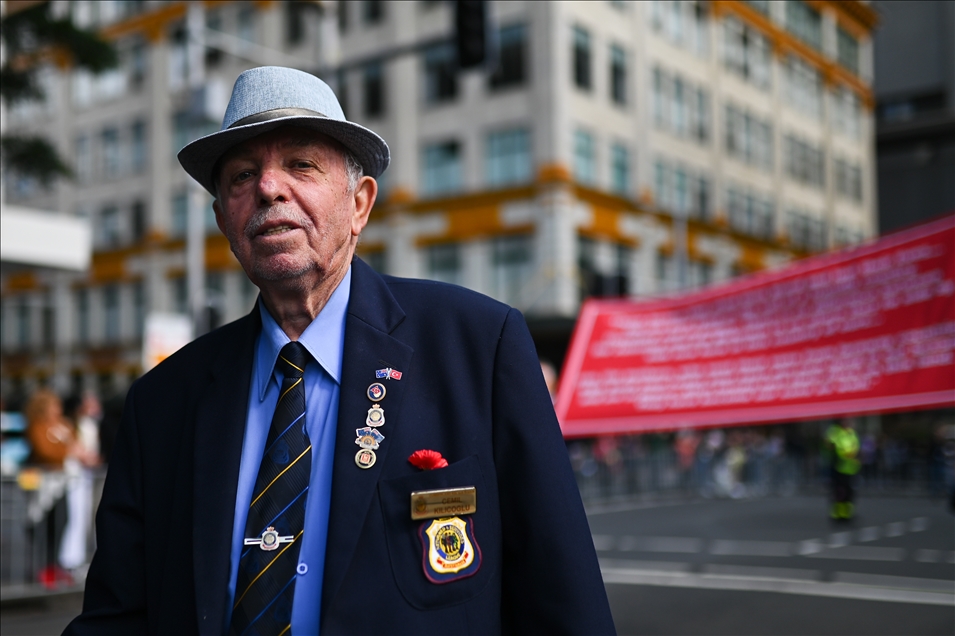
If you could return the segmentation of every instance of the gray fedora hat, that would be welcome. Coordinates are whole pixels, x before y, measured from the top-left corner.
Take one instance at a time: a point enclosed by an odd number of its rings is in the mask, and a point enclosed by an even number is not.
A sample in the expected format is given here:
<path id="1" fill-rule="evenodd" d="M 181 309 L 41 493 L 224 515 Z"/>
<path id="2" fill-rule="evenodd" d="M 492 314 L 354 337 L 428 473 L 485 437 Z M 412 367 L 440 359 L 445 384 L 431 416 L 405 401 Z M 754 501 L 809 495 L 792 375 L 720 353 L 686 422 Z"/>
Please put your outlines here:
<path id="1" fill-rule="evenodd" d="M 179 161 L 188 174 L 215 196 L 214 171 L 217 162 L 231 147 L 273 129 L 287 125 L 313 129 L 335 139 L 351 152 L 362 166 L 364 174 L 376 178 L 389 166 L 390 150 L 385 141 L 376 133 L 355 123 L 347 121 L 336 96 L 329 86 L 319 78 L 306 72 L 284 67 L 265 66 L 251 69 L 240 74 L 236 81 L 220 130 L 189 143 L 178 154 Z"/>

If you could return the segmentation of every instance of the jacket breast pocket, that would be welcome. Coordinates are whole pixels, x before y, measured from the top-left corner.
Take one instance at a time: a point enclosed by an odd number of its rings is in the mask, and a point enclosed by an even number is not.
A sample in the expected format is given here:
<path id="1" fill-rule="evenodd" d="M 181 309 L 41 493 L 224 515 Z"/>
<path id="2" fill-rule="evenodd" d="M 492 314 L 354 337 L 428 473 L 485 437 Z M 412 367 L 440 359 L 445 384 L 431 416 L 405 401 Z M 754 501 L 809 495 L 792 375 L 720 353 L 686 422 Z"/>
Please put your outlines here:
<path id="1" fill-rule="evenodd" d="M 468 601 L 480 593 L 491 578 L 495 554 L 499 554 L 497 531 L 497 514 L 482 505 L 482 492 L 487 492 L 478 457 L 471 456 L 446 467 L 379 482 L 379 494 L 385 523 L 387 547 L 394 577 L 400 592 L 413 607 L 425 610 L 450 606 Z M 412 492 L 467 487 L 474 487 L 476 491 L 476 510 L 474 514 L 458 516 L 461 522 L 432 526 L 433 519 L 411 520 Z M 441 576 L 445 545 L 449 546 L 459 564 L 468 566 L 455 571 L 453 565 L 448 567 L 448 576 Z"/>

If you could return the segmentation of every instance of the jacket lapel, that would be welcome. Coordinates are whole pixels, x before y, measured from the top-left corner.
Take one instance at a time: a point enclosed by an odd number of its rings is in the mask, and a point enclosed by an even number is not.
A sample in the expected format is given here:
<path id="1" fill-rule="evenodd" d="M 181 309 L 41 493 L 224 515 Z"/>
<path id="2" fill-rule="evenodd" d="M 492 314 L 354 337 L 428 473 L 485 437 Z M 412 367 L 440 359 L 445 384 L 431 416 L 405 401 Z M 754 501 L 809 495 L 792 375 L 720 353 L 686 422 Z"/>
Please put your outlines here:
<path id="1" fill-rule="evenodd" d="M 352 280 L 346 327 L 330 508 L 322 600 L 323 614 L 339 588 L 356 548 L 356 544 L 390 447 L 389 439 L 401 425 L 401 404 L 409 381 L 377 380 L 374 372 L 387 366 L 405 372 L 409 369 L 414 351 L 411 347 L 390 335 L 406 316 L 381 277 L 357 257 L 353 262 Z M 366 394 L 368 386 L 377 381 L 386 386 L 386 394 L 380 403 L 385 412 L 385 423 L 380 429 L 385 438 L 376 452 L 376 463 L 368 469 L 358 468 L 354 457 L 360 449 L 354 442 L 356 429 L 364 427 L 369 408 L 373 405 Z"/>
<path id="2" fill-rule="evenodd" d="M 193 554 L 196 586 L 196 605 L 200 634 L 221 634 L 225 618 L 226 593 L 230 571 L 232 530 L 238 477 L 251 381 L 255 338 L 261 324 L 257 305 L 250 314 L 234 325 L 238 335 L 227 341 L 234 346 L 221 347 L 212 367 L 212 378 L 197 406 L 195 438 L 195 449 L 205 449 L 203 454 L 197 452 L 195 458 Z"/>

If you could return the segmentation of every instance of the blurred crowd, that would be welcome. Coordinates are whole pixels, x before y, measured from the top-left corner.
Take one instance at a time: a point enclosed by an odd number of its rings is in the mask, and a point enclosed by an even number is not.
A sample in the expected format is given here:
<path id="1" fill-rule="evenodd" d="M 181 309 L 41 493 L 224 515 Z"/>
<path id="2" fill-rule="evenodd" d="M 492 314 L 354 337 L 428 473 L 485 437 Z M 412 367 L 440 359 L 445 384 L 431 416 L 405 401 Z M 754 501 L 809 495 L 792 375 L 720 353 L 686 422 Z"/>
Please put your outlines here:
<path id="1" fill-rule="evenodd" d="M 43 388 L 36 391 L 22 404 L 8 411 L 4 403 L 0 423 L 0 473 L 3 487 L 2 578 L 4 583 L 39 584 L 48 589 L 68 587 L 85 571 L 92 553 L 92 527 L 97 481 L 101 479 L 121 413 L 114 411 L 105 413 L 99 397 L 91 391 L 62 398 L 50 389 Z"/>
<path id="2" fill-rule="evenodd" d="M 824 440 L 827 421 L 805 425 L 755 426 L 701 430 L 685 429 L 675 433 L 610 436 L 568 441 L 568 450 L 584 500 L 594 500 L 648 493 L 668 492 L 705 497 L 741 498 L 774 495 L 788 496 L 809 489 L 815 492 L 826 485 L 831 474 L 832 454 Z M 859 431 L 859 460 L 861 467 L 856 477 L 857 487 L 864 493 L 921 494 L 950 498 L 955 496 L 955 424 L 942 422 L 915 435 L 897 436 L 889 432 Z"/>

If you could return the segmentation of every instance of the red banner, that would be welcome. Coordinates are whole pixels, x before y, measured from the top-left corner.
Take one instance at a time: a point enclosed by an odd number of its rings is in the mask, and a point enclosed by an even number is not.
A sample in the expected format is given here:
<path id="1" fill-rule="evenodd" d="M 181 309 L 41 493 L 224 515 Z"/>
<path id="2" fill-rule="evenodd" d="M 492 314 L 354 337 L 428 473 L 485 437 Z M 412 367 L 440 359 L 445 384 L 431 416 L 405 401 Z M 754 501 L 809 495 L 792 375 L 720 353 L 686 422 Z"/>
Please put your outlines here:
<path id="1" fill-rule="evenodd" d="M 783 269 L 760 273 L 692 294 L 654 301 L 590 300 L 582 308 L 562 374 L 556 407 L 565 437 L 670 430 L 683 428 L 804 420 L 846 415 L 955 405 L 955 215 L 856 248 L 802 260 Z"/>

